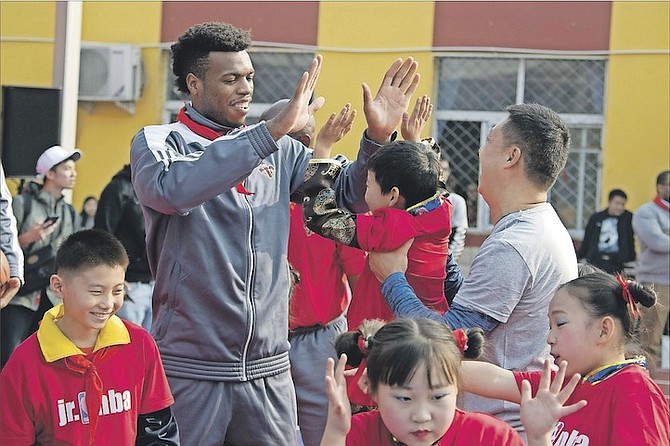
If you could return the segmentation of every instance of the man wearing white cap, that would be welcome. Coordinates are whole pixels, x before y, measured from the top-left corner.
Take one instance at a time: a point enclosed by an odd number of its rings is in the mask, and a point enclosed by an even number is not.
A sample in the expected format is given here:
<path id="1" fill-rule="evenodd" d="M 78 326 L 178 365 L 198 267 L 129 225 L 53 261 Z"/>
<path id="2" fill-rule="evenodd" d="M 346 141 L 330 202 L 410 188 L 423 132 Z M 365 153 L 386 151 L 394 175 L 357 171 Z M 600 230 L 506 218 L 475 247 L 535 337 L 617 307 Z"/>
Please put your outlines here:
<path id="1" fill-rule="evenodd" d="M 43 152 L 36 164 L 36 177 L 43 180 L 42 185 L 33 181 L 29 182 L 24 191 L 15 197 L 12 203 L 13 212 L 16 217 L 19 234 L 19 241 L 25 257 L 25 283 L 19 292 L 0 314 L 1 339 L 0 354 L 1 366 L 5 364 L 13 350 L 35 330 L 44 313 L 58 300 L 48 289 L 48 281 L 34 279 L 35 274 L 31 274 L 31 266 L 43 263 L 38 258 L 49 258 L 44 255 L 45 247 L 52 246 L 54 252 L 63 241 L 78 228 L 77 214 L 72 206 L 65 202 L 62 190 L 74 188 L 76 178 L 75 162 L 82 156 L 79 150 L 69 151 L 59 146 L 52 146 Z M 45 270 L 48 274 L 53 266 L 45 261 Z"/>

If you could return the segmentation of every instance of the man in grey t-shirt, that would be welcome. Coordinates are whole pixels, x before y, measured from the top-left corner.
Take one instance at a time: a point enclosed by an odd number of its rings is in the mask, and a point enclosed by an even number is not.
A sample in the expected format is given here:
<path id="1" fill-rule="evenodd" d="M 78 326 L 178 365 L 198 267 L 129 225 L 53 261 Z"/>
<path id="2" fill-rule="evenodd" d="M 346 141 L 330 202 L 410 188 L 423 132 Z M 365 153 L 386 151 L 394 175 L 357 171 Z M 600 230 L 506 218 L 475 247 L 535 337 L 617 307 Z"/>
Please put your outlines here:
<path id="1" fill-rule="evenodd" d="M 427 309 L 414 294 L 403 276 L 406 260 L 401 250 L 395 253 L 370 253 L 370 266 L 382 283 L 382 291 L 390 306 L 398 317 L 426 317 L 441 320 L 454 328 L 482 327 L 487 334 L 486 358 L 499 366 L 514 370 L 538 370 L 549 352 L 547 341 L 549 322 L 547 314 L 549 303 L 559 285 L 577 277 L 577 262 L 570 235 L 548 201 L 548 191 L 566 164 L 570 137 L 568 129 L 556 113 L 545 107 L 535 104 L 522 104 L 508 107 L 509 116 L 491 130 L 484 145 L 479 149 L 480 165 L 479 191 L 489 206 L 495 224 L 491 234 L 482 245 L 474 259 L 468 277 L 457 294 L 449 311 L 442 316 Z M 520 422 L 518 405 L 465 394 L 462 406 L 465 410 L 487 412 L 498 416 L 519 430 L 523 430 Z"/>

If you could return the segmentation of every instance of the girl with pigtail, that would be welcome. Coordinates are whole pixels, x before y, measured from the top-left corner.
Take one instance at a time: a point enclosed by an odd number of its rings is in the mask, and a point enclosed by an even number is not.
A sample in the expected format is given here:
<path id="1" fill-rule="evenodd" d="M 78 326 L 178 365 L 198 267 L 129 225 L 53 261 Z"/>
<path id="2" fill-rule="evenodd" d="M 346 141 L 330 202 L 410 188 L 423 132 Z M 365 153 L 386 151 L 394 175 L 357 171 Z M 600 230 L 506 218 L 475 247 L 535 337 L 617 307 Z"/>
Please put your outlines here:
<path id="1" fill-rule="evenodd" d="M 640 355 L 638 336 L 640 329 L 640 316 L 638 304 L 648 307 L 655 305 L 656 297 L 654 291 L 636 282 L 596 270 L 562 285 L 555 294 L 549 306 L 550 331 L 547 340 L 551 347 L 551 353 L 556 364 L 566 368 L 568 375 L 580 373 L 583 377 L 566 404 L 585 399 L 588 405 L 578 413 L 561 417 L 551 432 L 552 445 L 666 446 L 670 444 L 669 431 L 670 413 L 663 393 L 649 375 L 644 356 Z M 522 394 L 522 381 L 528 381 L 534 395 L 540 381 L 540 372 L 513 372 L 484 362 L 471 361 L 462 363 L 461 390 L 487 397 L 519 402 Z"/>
<path id="2" fill-rule="evenodd" d="M 352 414 L 369 411 L 376 408 L 376 403 L 369 393 L 364 391 L 360 388 L 359 383 L 366 369 L 366 358 L 368 354 L 370 341 L 385 322 L 379 319 L 364 320 L 357 331 L 351 331 L 341 334 L 336 340 L 335 349 L 339 355 L 347 354 L 346 366 L 356 369 L 351 372 L 345 372 L 345 378 L 347 382 L 347 394 L 352 407 Z M 475 359 L 482 355 L 484 339 L 483 331 L 479 328 L 472 328 L 467 333 L 464 329 L 454 330 L 452 334 L 460 351 L 466 359 Z"/>
<path id="3" fill-rule="evenodd" d="M 329 398 L 328 419 L 321 446 L 391 445 L 424 446 L 462 446 L 484 445 L 521 446 L 525 443 L 509 425 L 487 414 L 465 412 L 455 407 L 461 379 L 460 371 L 463 354 L 474 359 L 481 355 L 484 337 L 482 329 L 458 330 L 453 332 L 444 324 L 426 319 L 398 319 L 387 323 L 378 320 L 364 321 L 359 330 L 341 335 L 335 347 L 342 353 L 336 366 L 332 359 L 328 359 L 326 371 L 326 388 Z M 541 390 L 536 398 L 530 399 L 528 388 L 523 394 L 522 419 L 528 420 L 529 446 L 548 445 L 548 432 L 558 418 L 579 409 L 583 403 L 562 407 L 579 377 L 574 377 L 564 389 L 559 388 L 565 376 L 565 366 L 560 370 L 550 387 L 548 369 L 540 386 Z M 361 377 L 361 387 L 371 395 L 379 409 L 352 415 L 344 375 L 344 368 L 348 360 L 347 351 L 352 355 L 350 364 L 366 370 Z"/>

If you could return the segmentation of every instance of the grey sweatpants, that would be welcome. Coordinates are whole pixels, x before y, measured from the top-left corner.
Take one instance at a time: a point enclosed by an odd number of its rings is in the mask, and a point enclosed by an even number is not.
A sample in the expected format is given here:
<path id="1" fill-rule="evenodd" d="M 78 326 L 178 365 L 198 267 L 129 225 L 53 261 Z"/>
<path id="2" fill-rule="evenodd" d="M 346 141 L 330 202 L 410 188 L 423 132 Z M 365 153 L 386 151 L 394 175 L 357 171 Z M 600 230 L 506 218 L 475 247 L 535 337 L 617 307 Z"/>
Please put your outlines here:
<path id="1" fill-rule="evenodd" d="M 264 445 L 293 446 L 297 444 L 296 429 L 297 424 L 295 394 L 289 371 L 274 376 L 245 382 L 229 382 L 207 381 L 167 377 L 175 399 L 173 410 L 179 427 L 181 446 L 253 446 Z"/>
<path id="2" fill-rule="evenodd" d="M 298 423 L 304 446 L 319 446 L 324 431 L 328 413 L 328 399 L 325 389 L 324 379 L 326 361 L 328 357 L 336 358 L 334 343 L 337 336 L 347 330 L 347 324 L 345 316 L 341 316 L 325 326 L 294 330 L 289 334 L 291 371 L 296 393 L 298 412 Z"/>
<path id="3" fill-rule="evenodd" d="M 668 322 L 669 315 L 668 310 L 670 306 L 670 286 L 660 284 L 644 283 L 642 284 L 655 290 L 657 294 L 657 304 L 650 308 L 647 308 L 641 305 L 638 306 L 640 310 L 642 317 L 641 343 L 643 348 L 652 356 L 655 361 L 660 361 L 661 357 L 661 340 L 665 327 Z M 648 364 L 649 369 L 654 371 L 656 364 Z"/>

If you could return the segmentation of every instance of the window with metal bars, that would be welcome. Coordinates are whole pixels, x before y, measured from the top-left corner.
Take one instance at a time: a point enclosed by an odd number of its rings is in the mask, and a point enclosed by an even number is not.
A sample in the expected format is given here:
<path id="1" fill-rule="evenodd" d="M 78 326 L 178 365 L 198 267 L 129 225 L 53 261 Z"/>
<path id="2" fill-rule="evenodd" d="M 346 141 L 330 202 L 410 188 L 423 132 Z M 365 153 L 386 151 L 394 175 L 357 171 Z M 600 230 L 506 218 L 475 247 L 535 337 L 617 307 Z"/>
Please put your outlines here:
<path id="1" fill-rule="evenodd" d="M 253 100 L 246 120 L 247 124 L 257 123 L 259 117 L 265 109 L 279 99 L 291 97 L 298 81 L 303 72 L 308 69 L 314 56 L 312 53 L 281 51 L 257 50 L 251 48 L 249 52 L 255 71 Z M 175 77 L 171 70 L 172 63 L 168 50 L 166 54 L 168 62 L 166 66 L 166 97 L 163 116 L 164 123 L 173 122 L 179 110 L 189 96 L 178 91 L 174 83 Z"/>
<path id="2" fill-rule="evenodd" d="M 560 114 L 571 129 L 572 143 L 567 165 L 550 192 L 550 201 L 573 236 L 581 236 L 587 221 L 600 203 L 601 141 L 603 126 L 604 88 L 606 63 L 603 59 L 566 58 L 562 59 L 531 56 L 492 57 L 479 55 L 466 56 L 459 54 L 437 58 L 437 84 L 435 126 L 438 141 L 451 162 L 451 168 L 455 181 L 455 191 L 467 198 L 470 224 L 474 230 L 488 231 L 492 224 L 487 205 L 476 191 L 479 170 L 478 151 L 492 126 L 504 119 L 507 115 L 504 109 L 514 103 L 535 102 L 551 108 Z"/>

